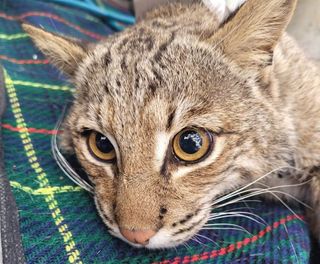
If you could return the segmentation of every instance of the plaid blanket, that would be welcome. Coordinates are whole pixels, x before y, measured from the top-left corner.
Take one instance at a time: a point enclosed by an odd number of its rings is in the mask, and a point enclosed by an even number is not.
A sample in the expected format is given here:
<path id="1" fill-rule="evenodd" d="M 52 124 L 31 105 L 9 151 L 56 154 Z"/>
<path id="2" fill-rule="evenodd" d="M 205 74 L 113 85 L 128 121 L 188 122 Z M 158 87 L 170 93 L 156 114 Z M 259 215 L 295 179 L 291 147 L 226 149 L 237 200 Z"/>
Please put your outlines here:
<path id="1" fill-rule="evenodd" d="M 17 205 L 22 246 L 26 263 L 185 263 L 308 263 L 310 256 L 310 242 L 307 225 L 302 221 L 303 211 L 299 208 L 294 208 L 294 213 L 280 203 L 262 203 L 256 202 L 234 205 L 227 210 L 238 209 L 259 215 L 265 222 L 258 223 L 247 218 L 237 217 L 228 219 L 227 223 L 243 227 L 245 231 L 234 228 L 215 230 L 204 230 L 190 242 L 174 249 L 152 251 L 132 248 L 125 243 L 109 235 L 107 229 L 98 216 L 91 196 L 73 183 L 62 173 L 53 160 L 50 149 L 50 136 L 57 132 L 53 129 L 62 112 L 64 105 L 70 101 L 73 89 L 61 74 L 49 64 L 48 60 L 36 49 L 30 39 L 21 28 L 21 20 L 43 27 L 49 30 L 84 40 L 97 41 L 108 35 L 113 33 L 113 29 L 104 21 L 87 13 L 43 1 L 26 0 L 2 0 L 0 4 L 0 62 L 4 69 L 4 83 L 0 83 L 0 87 L 5 87 L 7 100 L 7 109 L 2 121 L 2 137 L 4 149 L 4 161 L 5 175 L 0 175 L 8 180 Z M 3 258 L 9 263 L 23 263 L 23 256 L 14 261 L 14 256 L 8 254 L 11 246 L 18 244 L 13 237 L 18 232 L 10 232 L 11 222 L 6 222 L 1 218 L 0 238 Z M 10 238 L 1 241 L 5 235 Z M 4 214 L 0 205 L 0 215 Z"/>

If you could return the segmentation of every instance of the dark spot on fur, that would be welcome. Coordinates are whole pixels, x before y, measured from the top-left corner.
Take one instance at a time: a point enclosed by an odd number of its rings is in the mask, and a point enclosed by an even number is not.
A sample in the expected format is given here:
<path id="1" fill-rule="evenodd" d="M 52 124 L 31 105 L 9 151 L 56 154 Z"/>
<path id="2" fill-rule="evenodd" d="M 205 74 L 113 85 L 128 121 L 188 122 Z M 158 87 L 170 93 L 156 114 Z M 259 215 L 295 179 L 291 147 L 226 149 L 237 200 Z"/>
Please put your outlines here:
<path id="1" fill-rule="evenodd" d="M 271 66 L 272 65 L 274 60 L 274 56 L 273 51 L 272 51 L 267 61 L 266 60 L 266 65 L 264 66 Z"/>
<path id="2" fill-rule="evenodd" d="M 125 59 L 126 58 L 122 58 L 120 66 L 123 73 L 126 73 L 127 71 L 127 67 Z"/>
<path id="3" fill-rule="evenodd" d="M 138 90 L 140 83 L 140 77 L 138 68 L 138 64 L 139 63 L 135 62 L 134 69 L 135 77 L 134 82 L 134 86 L 136 90 Z"/>
<path id="4" fill-rule="evenodd" d="M 109 88 L 108 83 L 105 83 L 104 87 L 104 91 L 109 94 L 110 92 Z M 85 98 L 87 98 L 86 96 Z"/>
<path id="5" fill-rule="evenodd" d="M 180 224 L 184 224 L 191 219 L 194 215 L 192 214 L 188 214 L 184 219 L 180 220 L 179 224 L 180 222 Z"/>
<path id="6" fill-rule="evenodd" d="M 318 166 L 316 166 L 312 167 L 309 173 L 310 174 L 316 174 L 317 172 L 317 175 L 320 171 L 320 165 Z"/>
<path id="7" fill-rule="evenodd" d="M 152 22 L 152 26 L 157 27 L 162 27 L 162 23 L 159 21 L 157 20 Z"/>
<path id="8" fill-rule="evenodd" d="M 175 110 L 171 112 L 168 118 L 167 125 L 166 124 L 166 129 L 169 130 L 171 129 L 173 120 L 175 116 Z"/>
<path id="9" fill-rule="evenodd" d="M 166 178 L 167 178 L 168 174 L 168 170 L 167 165 L 168 162 L 165 157 L 165 160 L 161 168 L 160 173 L 160 174 Z"/>
<path id="10" fill-rule="evenodd" d="M 154 95 L 156 91 L 157 86 L 154 82 L 150 82 L 148 87 L 152 94 Z"/>
<path id="11" fill-rule="evenodd" d="M 152 36 L 148 37 L 144 40 L 146 44 L 146 46 L 149 52 L 150 51 L 151 51 L 154 45 L 154 41 L 152 37 L 150 37 Z"/>
<path id="12" fill-rule="evenodd" d="M 162 214 L 163 215 L 167 213 L 167 209 L 165 207 L 161 207 L 160 210 L 160 214 Z"/>
<path id="13" fill-rule="evenodd" d="M 193 217 L 193 214 L 188 214 L 186 217 L 186 219 L 189 219 Z"/>
<path id="14" fill-rule="evenodd" d="M 112 225 L 113 225 L 113 221 L 104 213 L 103 214 L 104 219 Z"/>
<path id="15" fill-rule="evenodd" d="M 144 45 L 148 51 L 151 51 L 154 45 L 154 40 L 151 34 L 147 34 L 147 30 L 146 32 L 145 28 L 140 28 L 138 32 L 138 37 L 137 42 Z"/>
<path id="16" fill-rule="evenodd" d="M 201 223 L 202 219 L 196 222 L 197 223 L 192 223 L 190 227 L 185 227 L 187 228 L 180 229 L 176 232 L 173 234 L 173 236 L 183 233 L 187 232 L 193 229 L 193 228 Z"/>
<path id="17" fill-rule="evenodd" d="M 137 74 L 135 78 L 135 86 L 136 90 L 138 90 L 140 81 L 140 76 Z"/>
<path id="18" fill-rule="evenodd" d="M 277 176 L 278 176 L 278 178 L 282 179 L 285 175 L 283 172 L 279 172 Z"/>
<path id="19" fill-rule="evenodd" d="M 201 210 L 201 209 L 200 208 L 202 208 L 203 205 L 204 207 L 204 204 L 203 204 L 194 212 L 193 216 L 197 216 L 198 214 Z"/>
<path id="20" fill-rule="evenodd" d="M 112 226 L 114 222 L 103 212 L 100 202 L 98 200 L 97 205 L 97 206 L 99 210 L 102 215 L 103 219 L 107 222 L 109 222 Z"/>
<path id="21" fill-rule="evenodd" d="M 121 51 L 127 44 L 131 38 L 132 37 L 126 37 L 126 39 L 125 37 L 121 43 L 120 43 L 118 47 L 118 51 Z"/>
<path id="22" fill-rule="evenodd" d="M 116 83 L 118 87 L 121 87 L 121 82 L 118 80 L 116 80 Z"/>
<path id="23" fill-rule="evenodd" d="M 105 66 L 107 66 L 108 67 L 112 61 L 110 52 L 109 50 L 107 54 L 106 54 L 104 58 L 104 62 Z"/>
<path id="24" fill-rule="evenodd" d="M 168 170 L 168 166 L 171 158 L 171 148 L 168 148 L 161 168 L 160 173 L 166 180 L 168 180 L 170 176 L 170 174 Z"/>
<path id="25" fill-rule="evenodd" d="M 156 80 L 160 83 L 164 82 L 163 81 L 163 80 L 160 74 L 159 75 L 159 71 L 158 73 L 155 69 L 152 69 L 152 72 L 154 76 L 155 80 Z"/>
<path id="26" fill-rule="evenodd" d="M 175 35 L 176 34 L 172 33 L 168 41 L 164 43 L 160 46 L 158 51 L 157 52 L 154 56 L 154 58 L 155 62 L 159 63 L 161 59 L 163 52 L 165 52 L 170 44 L 174 41 L 175 37 Z"/>
<path id="27" fill-rule="evenodd" d="M 102 114 L 101 112 L 101 108 L 99 107 L 97 112 L 96 113 L 96 122 L 97 122 L 99 127 L 101 131 L 103 130 L 103 126 L 101 118 Z"/>

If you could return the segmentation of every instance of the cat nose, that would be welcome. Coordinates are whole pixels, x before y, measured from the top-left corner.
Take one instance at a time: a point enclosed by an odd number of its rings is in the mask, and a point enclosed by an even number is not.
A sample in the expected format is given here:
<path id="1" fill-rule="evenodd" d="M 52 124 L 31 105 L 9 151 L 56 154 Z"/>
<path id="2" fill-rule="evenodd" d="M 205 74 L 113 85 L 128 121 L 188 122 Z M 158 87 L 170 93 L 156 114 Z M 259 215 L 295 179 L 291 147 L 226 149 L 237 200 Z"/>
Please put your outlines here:
<path id="1" fill-rule="evenodd" d="M 120 231 L 123 236 L 128 240 L 131 242 L 138 244 L 145 245 L 147 245 L 149 241 L 156 233 L 155 231 L 151 230 L 132 230 L 124 229 L 120 228 Z"/>

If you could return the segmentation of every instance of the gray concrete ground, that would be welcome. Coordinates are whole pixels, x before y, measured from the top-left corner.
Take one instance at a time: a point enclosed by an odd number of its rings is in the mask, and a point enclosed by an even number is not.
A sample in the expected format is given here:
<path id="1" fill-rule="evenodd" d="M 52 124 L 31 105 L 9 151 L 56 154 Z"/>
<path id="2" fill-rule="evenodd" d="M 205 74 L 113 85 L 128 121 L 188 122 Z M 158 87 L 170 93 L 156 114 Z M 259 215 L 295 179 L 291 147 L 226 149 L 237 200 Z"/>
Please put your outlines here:
<path id="1" fill-rule="evenodd" d="M 299 0 L 297 9 L 293 19 L 289 26 L 288 32 L 293 35 L 300 45 L 304 50 L 309 57 L 316 60 L 320 62 L 320 0 Z"/>

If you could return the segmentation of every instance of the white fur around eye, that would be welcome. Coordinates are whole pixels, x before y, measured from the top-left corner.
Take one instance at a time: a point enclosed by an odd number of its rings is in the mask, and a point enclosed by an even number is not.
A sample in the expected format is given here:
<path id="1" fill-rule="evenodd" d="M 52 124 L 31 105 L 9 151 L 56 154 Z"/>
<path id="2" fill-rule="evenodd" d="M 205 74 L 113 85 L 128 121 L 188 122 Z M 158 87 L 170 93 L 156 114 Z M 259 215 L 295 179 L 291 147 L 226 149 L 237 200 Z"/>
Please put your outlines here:
<path id="1" fill-rule="evenodd" d="M 212 12 L 216 14 L 220 22 L 222 22 L 226 20 L 230 15 L 231 14 L 237 10 L 246 0 L 203 0 L 203 2 Z"/>
<path id="2" fill-rule="evenodd" d="M 155 165 L 157 170 L 159 170 L 161 167 L 165 158 L 169 143 L 170 139 L 170 135 L 168 133 L 162 132 L 160 132 L 156 134 L 156 138 L 155 140 L 156 144 L 155 155 Z"/>

